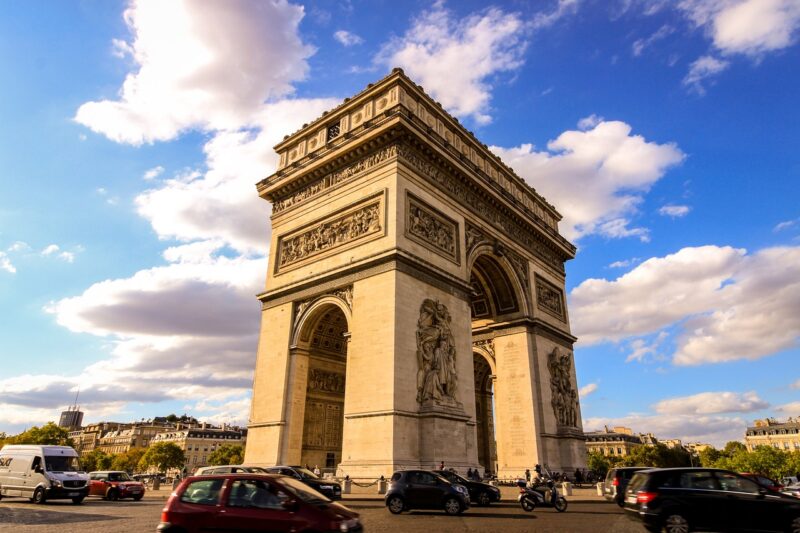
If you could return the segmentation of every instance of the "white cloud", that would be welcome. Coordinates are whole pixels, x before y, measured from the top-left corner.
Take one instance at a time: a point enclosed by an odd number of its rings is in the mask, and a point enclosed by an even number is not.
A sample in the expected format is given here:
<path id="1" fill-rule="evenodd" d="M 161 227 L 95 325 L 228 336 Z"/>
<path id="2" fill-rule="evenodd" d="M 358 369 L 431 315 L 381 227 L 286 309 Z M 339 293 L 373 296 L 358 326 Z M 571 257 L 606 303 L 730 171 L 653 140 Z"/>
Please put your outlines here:
<path id="1" fill-rule="evenodd" d="M 705 392 L 683 397 L 669 398 L 656 403 L 653 407 L 656 412 L 665 415 L 703 415 L 727 413 L 743 413 L 761 410 L 767 408 L 771 405 L 759 397 L 755 391 L 745 392 L 746 393 L 724 392 Z"/>
<path id="2" fill-rule="evenodd" d="M 692 91 L 700 95 L 705 94 L 705 88 L 703 84 L 707 79 L 718 74 L 728 68 L 730 64 L 729 61 L 720 59 L 707 55 L 699 58 L 690 65 L 689 71 L 683 80 L 683 84 L 688 87 Z"/>
<path id="3" fill-rule="evenodd" d="M 626 416 L 613 418 L 605 417 L 588 418 L 584 420 L 584 428 L 601 428 L 605 425 L 611 426 L 624 426 L 632 428 L 636 433 L 646 433 L 650 432 L 660 439 L 678 438 L 685 442 L 707 442 L 721 448 L 729 441 L 742 439 L 747 427 L 746 421 L 740 417 L 712 415 L 671 415 L 659 414 L 655 415 L 637 414 L 631 414 Z"/>
<path id="4" fill-rule="evenodd" d="M 30 245 L 23 241 L 16 241 L 6 250 L 9 252 L 27 252 L 32 249 Z"/>
<path id="5" fill-rule="evenodd" d="M 143 175 L 142 180 L 149 181 L 154 179 L 161 175 L 165 171 L 164 167 L 160 165 L 147 170 Z"/>
<path id="6" fill-rule="evenodd" d="M 0 269 L 10 273 L 16 273 L 16 267 L 12 263 L 5 252 L 0 251 Z"/>
<path id="7" fill-rule="evenodd" d="M 791 384 L 790 387 L 791 388 L 796 389 L 800 389 L 800 379 L 798 379 L 798 380 Z"/>
<path id="8" fill-rule="evenodd" d="M 492 87 L 488 79 L 496 74 L 515 71 L 522 66 L 527 45 L 525 40 L 526 26 L 521 14 L 505 12 L 497 8 L 490 8 L 459 20 L 439 2 L 429 10 L 422 13 L 403 37 L 390 41 L 379 53 L 375 61 L 390 67 L 398 66 L 404 68 L 406 72 L 447 109 L 459 117 L 472 117 L 478 124 L 485 124 L 491 121 L 490 110 L 490 94 Z"/>
<path id="9" fill-rule="evenodd" d="M 632 52 L 634 56 L 640 56 L 646 48 L 658 41 L 663 39 L 675 32 L 675 28 L 666 24 L 662 26 L 655 32 L 646 38 L 636 40 L 632 46 Z"/>
<path id="10" fill-rule="evenodd" d="M 60 247 L 55 244 L 51 244 L 47 246 L 41 251 L 41 255 L 45 256 L 49 256 L 55 254 L 60 251 Z"/>
<path id="11" fill-rule="evenodd" d="M 789 229 L 796 226 L 799 221 L 800 223 L 800 218 L 795 219 L 784 221 L 779 223 L 773 228 L 773 232 L 778 232 Z"/>
<path id="12" fill-rule="evenodd" d="M 608 265 L 608 268 L 625 268 L 637 263 L 641 260 L 638 258 L 631 258 L 633 259 L 628 259 L 615 261 Z"/>
<path id="13" fill-rule="evenodd" d="M 513 148 L 491 147 L 498 155 L 549 201 L 555 204 L 564 218 L 560 224 L 560 230 L 568 239 L 576 239 L 588 234 L 599 234 L 613 238 L 633 236 L 645 241 L 649 238 L 646 228 L 630 227 L 630 217 L 635 213 L 644 193 L 672 167 L 684 160 L 684 155 L 675 144 L 650 142 L 640 135 L 633 135 L 631 126 L 621 121 L 601 121 L 587 131 L 570 130 L 563 133 L 556 139 L 548 143 L 547 150 L 537 151 L 530 143 Z"/>
<path id="14" fill-rule="evenodd" d="M 645 339 L 639 338 L 631 340 L 629 344 L 631 352 L 626 358 L 625 362 L 637 361 L 642 363 L 648 356 L 655 360 L 663 360 L 663 355 L 659 354 L 659 349 L 663 342 L 668 338 L 668 334 L 662 330 L 650 343 Z"/>
<path id="15" fill-rule="evenodd" d="M 595 114 L 592 114 L 579 120 L 577 125 L 580 130 L 584 131 L 589 130 L 595 128 L 599 124 L 604 121 L 604 118 Z"/>
<path id="16" fill-rule="evenodd" d="M 73 263 L 75 258 L 75 254 L 73 252 L 62 250 L 58 245 L 54 244 L 50 244 L 43 249 L 39 254 L 45 257 L 56 257 L 64 261 L 69 263 Z"/>
<path id="17" fill-rule="evenodd" d="M 668 216 L 675 218 L 686 216 L 690 211 L 690 207 L 683 205 L 665 205 L 658 209 L 658 213 L 661 215 Z"/>
<path id="18" fill-rule="evenodd" d="M 726 54 L 742 54 L 754 56 L 788 47 L 795 42 L 800 24 L 800 4 L 795 0 L 683 0 L 679 6 L 697 26 L 705 29 L 711 37 L 714 47 Z"/>
<path id="19" fill-rule="evenodd" d="M 796 416 L 800 415 L 800 401 L 796 401 L 774 407 L 776 411 L 792 416 Z"/>
<path id="20" fill-rule="evenodd" d="M 618 341 L 654 334 L 672 326 L 680 327 L 672 362 L 679 365 L 714 363 L 744 359 L 753 360 L 796 346 L 800 333 L 800 316 L 796 311 L 800 306 L 800 247 L 770 247 L 749 255 L 743 250 L 729 247 L 706 246 L 684 249 L 664 257 L 650 259 L 615 280 L 587 279 L 570 293 L 571 316 L 575 331 L 581 343 L 590 344 L 606 341 Z"/>
<path id="21" fill-rule="evenodd" d="M 589 383 L 579 389 L 579 394 L 582 399 L 588 396 L 594 392 L 598 389 L 598 383 Z"/>
<path id="22" fill-rule="evenodd" d="M 364 42 L 362 38 L 355 34 L 345 30 L 339 30 L 334 33 L 334 39 L 344 46 L 348 47 L 360 44 Z"/>
<path id="23" fill-rule="evenodd" d="M 198 4 L 187 0 L 165 3 L 154 0 L 134 0 L 125 12 L 124 19 L 132 35 L 132 41 L 124 45 L 118 42 L 114 47 L 131 55 L 138 70 L 127 75 L 117 100 L 105 100 L 85 103 L 78 110 L 74 120 L 116 141 L 134 144 L 171 139 L 185 129 L 195 127 L 211 130 L 238 128 L 267 100 L 287 95 L 293 91 L 292 82 L 304 79 L 308 69 L 306 60 L 313 52 L 312 48 L 303 44 L 298 35 L 298 26 L 304 14 L 303 8 L 281 0 L 270 2 L 243 0 Z"/>

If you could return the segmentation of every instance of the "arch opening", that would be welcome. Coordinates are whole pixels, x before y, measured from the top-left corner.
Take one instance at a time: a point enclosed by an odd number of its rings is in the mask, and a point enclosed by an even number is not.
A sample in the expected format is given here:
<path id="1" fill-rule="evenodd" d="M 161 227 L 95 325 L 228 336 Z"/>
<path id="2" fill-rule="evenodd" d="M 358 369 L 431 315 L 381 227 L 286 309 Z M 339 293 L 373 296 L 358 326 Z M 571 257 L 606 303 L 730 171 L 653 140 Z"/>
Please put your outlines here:
<path id="1" fill-rule="evenodd" d="M 313 310 L 313 314 L 305 319 L 298 336 L 297 348 L 308 355 L 308 361 L 303 426 L 302 447 L 300 457 L 301 465 L 312 468 L 319 467 L 322 472 L 335 472 L 337 465 L 342 461 L 342 451 L 346 368 L 348 344 L 348 322 L 344 312 L 336 304 L 324 304 Z"/>

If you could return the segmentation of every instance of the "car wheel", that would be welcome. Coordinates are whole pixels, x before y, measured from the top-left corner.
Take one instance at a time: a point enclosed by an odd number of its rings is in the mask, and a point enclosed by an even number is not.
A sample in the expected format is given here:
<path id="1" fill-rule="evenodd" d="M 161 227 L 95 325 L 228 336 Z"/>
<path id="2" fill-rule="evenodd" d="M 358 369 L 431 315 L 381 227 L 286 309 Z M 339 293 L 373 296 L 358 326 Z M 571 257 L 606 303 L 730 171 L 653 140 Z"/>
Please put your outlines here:
<path id="1" fill-rule="evenodd" d="M 792 521 L 788 529 L 789 533 L 800 533 L 800 516 L 796 516 Z"/>
<path id="2" fill-rule="evenodd" d="M 143 494 L 139 494 L 132 497 L 134 501 L 139 501 L 143 498 Z"/>
<path id="3" fill-rule="evenodd" d="M 108 491 L 106 498 L 107 500 L 116 501 L 119 499 L 119 495 L 117 491 L 118 490 L 112 489 Z"/>
<path id="4" fill-rule="evenodd" d="M 444 509 L 447 515 L 455 515 L 459 514 L 462 510 L 461 504 L 456 498 L 450 497 L 445 501 L 444 505 Z"/>
<path id="5" fill-rule="evenodd" d="M 556 500 L 554 507 L 555 507 L 556 511 L 561 512 L 563 512 L 567 510 L 568 505 L 567 501 L 563 496 L 559 496 Z"/>
<path id="6" fill-rule="evenodd" d="M 82 503 L 84 499 L 84 496 L 82 496 L 78 497 L 72 498 L 72 503 L 76 505 L 78 505 Z"/>
<path id="7" fill-rule="evenodd" d="M 690 529 L 688 520 L 681 514 L 676 512 L 668 512 L 664 521 L 664 530 L 668 533 L 688 533 Z"/>
<path id="8" fill-rule="evenodd" d="M 32 499 L 33 503 L 38 504 L 44 504 L 46 501 L 46 497 L 44 489 L 41 486 L 35 489 Z"/>
<path id="9" fill-rule="evenodd" d="M 402 498 L 398 496 L 391 496 L 387 501 L 386 505 L 390 512 L 394 514 L 398 514 L 402 513 L 405 507 L 404 502 Z"/>
<path id="10" fill-rule="evenodd" d="M 479 494 L 478 500 L 478 504 L 482 506 L 489 506 L 491 502 L 491 498 L 488 493 L 484 491 Z"/>

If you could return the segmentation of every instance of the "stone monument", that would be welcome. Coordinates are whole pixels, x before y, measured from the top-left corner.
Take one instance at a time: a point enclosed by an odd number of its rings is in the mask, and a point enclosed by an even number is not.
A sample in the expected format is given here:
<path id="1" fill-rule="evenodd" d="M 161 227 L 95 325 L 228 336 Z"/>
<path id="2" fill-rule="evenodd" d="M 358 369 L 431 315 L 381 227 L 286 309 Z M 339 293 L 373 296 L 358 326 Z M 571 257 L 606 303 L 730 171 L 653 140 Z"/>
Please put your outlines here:
<path id="1" fill-rule="evenodd" d="M 353 477 L 376 477 L 404 468 L 477 468 L 504 476 L 516 476 L 540 462 L 557 471 L 571 471 L 586 464 L 569 322 L 564 292 L 564 262 L 574 257 L 575 247 L 558 233 L 559 213 L 398 68 L 392 73 L 288 137 L 275 147 L 281 159 L 277 171 L 256 185 L 260 196 L 272 203 L 270 256 L 265 290 L 260 296 L 262 316 L 245 462 L 252 465 L 302 464 Z"/>

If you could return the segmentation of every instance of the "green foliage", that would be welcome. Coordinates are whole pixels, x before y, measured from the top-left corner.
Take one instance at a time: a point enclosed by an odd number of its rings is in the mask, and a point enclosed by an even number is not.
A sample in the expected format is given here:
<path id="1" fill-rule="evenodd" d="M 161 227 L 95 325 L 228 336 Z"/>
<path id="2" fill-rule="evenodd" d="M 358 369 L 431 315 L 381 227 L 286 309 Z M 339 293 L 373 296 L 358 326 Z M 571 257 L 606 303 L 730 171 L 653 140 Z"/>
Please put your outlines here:
<path id="1" fill-rule="evenodd" d="M 616 456 L 606 456 L 599 452 L 592 452 L 588 454 L 588 459 L 587 464 L 590 470 L 596 473 L 599 477 L 604 478 L 606 475 L 609 469 L 615 466 L 620 462 L 620 458 Z"/>
<path id="2" fill-rule="evenodd" d="M 109 469 L 112 459 L 109 455 L 99 449 L 95 449 L 81 457 L 81 464 L 83 469 L 87 472 Z"/>
<path id="3" fill-rule="evenodd" d="M 3 432 L 1 444 L 25 444 L 54 445 L 73 446 L 73 442 L 68 435 L 68 430 L 60 427 L 53 422 L 50 422 L 40 427 L 35 426 L 15 436 L 7 436 Z"/>
<path id="4" fill-rule="evenodd" d="M 752 451 L 748 451 L 743 443 L 733 441 L 726 444 L 725 448 L 721 451 L 714 450 L 715 453 L 700 452 L 701 464 L 705 466 L 724 469 L 742 473 L 751 473 L 763 475 L 779 481 L 782 477 L 790 475 L 797 475 L 800 470 L 800 451 L 788 452 L 769 446 L 758 446 Z"/>
<path id="5" fill-rule="evenodd" d="M 149 447 L 140 460 L 139 465 L 140 469 L 147 469 L 155 466 L 159 472 L 165 472 L 171 468 L 183 468 L 185 461 L 185 456 L 183 450 L 175 444 L 170 442 L 157 442 Z"/>
<path id="6" fill-rule="evenodd" d="M 723 452 L 720 451 L 715 448 L 711 447 L 703 450 L 698 453 L 699 460 L 701 466 L 706 467 L 713 467 L 716 462 L 723 456 Z"/>
<path id="7" fill-rule="evenodd" d="M 127 452 L 115 455 L 111 464 L 111 469 L 118 470 L 122 470 L 132 474 L 138 470 L 138 466 L 142 458 L 147 451 L 143 448 L 132 448 Z"/>
<path id="8" fill-rule="evenodd" d="M 670 448 L 660 442 L 653 446 L 646 445 L 634 447 L 629 454 L 622 459 L 621 466 L 646 466 L 663 468 L 692 466 L 692 462 L 691 457 L 688 451 L 681 447 Z"/>
<path id="9" fill-rule="evenodd" d="M 241 464 L 243 462 L 244 452 L 244 448 L 240 445 L 227 444 L 219 447 L 208 457 L 208 464 L 212 466 L 219 465 Z"/>
<path id="10" fill-rule="evenodd" d="M 742 443 L 738 441 L 730 441 L 724 446 L 723 453 L 729 457 L 733 455 L 738 452 L 746 452 L 747 450 L 746 446 Z"/>

